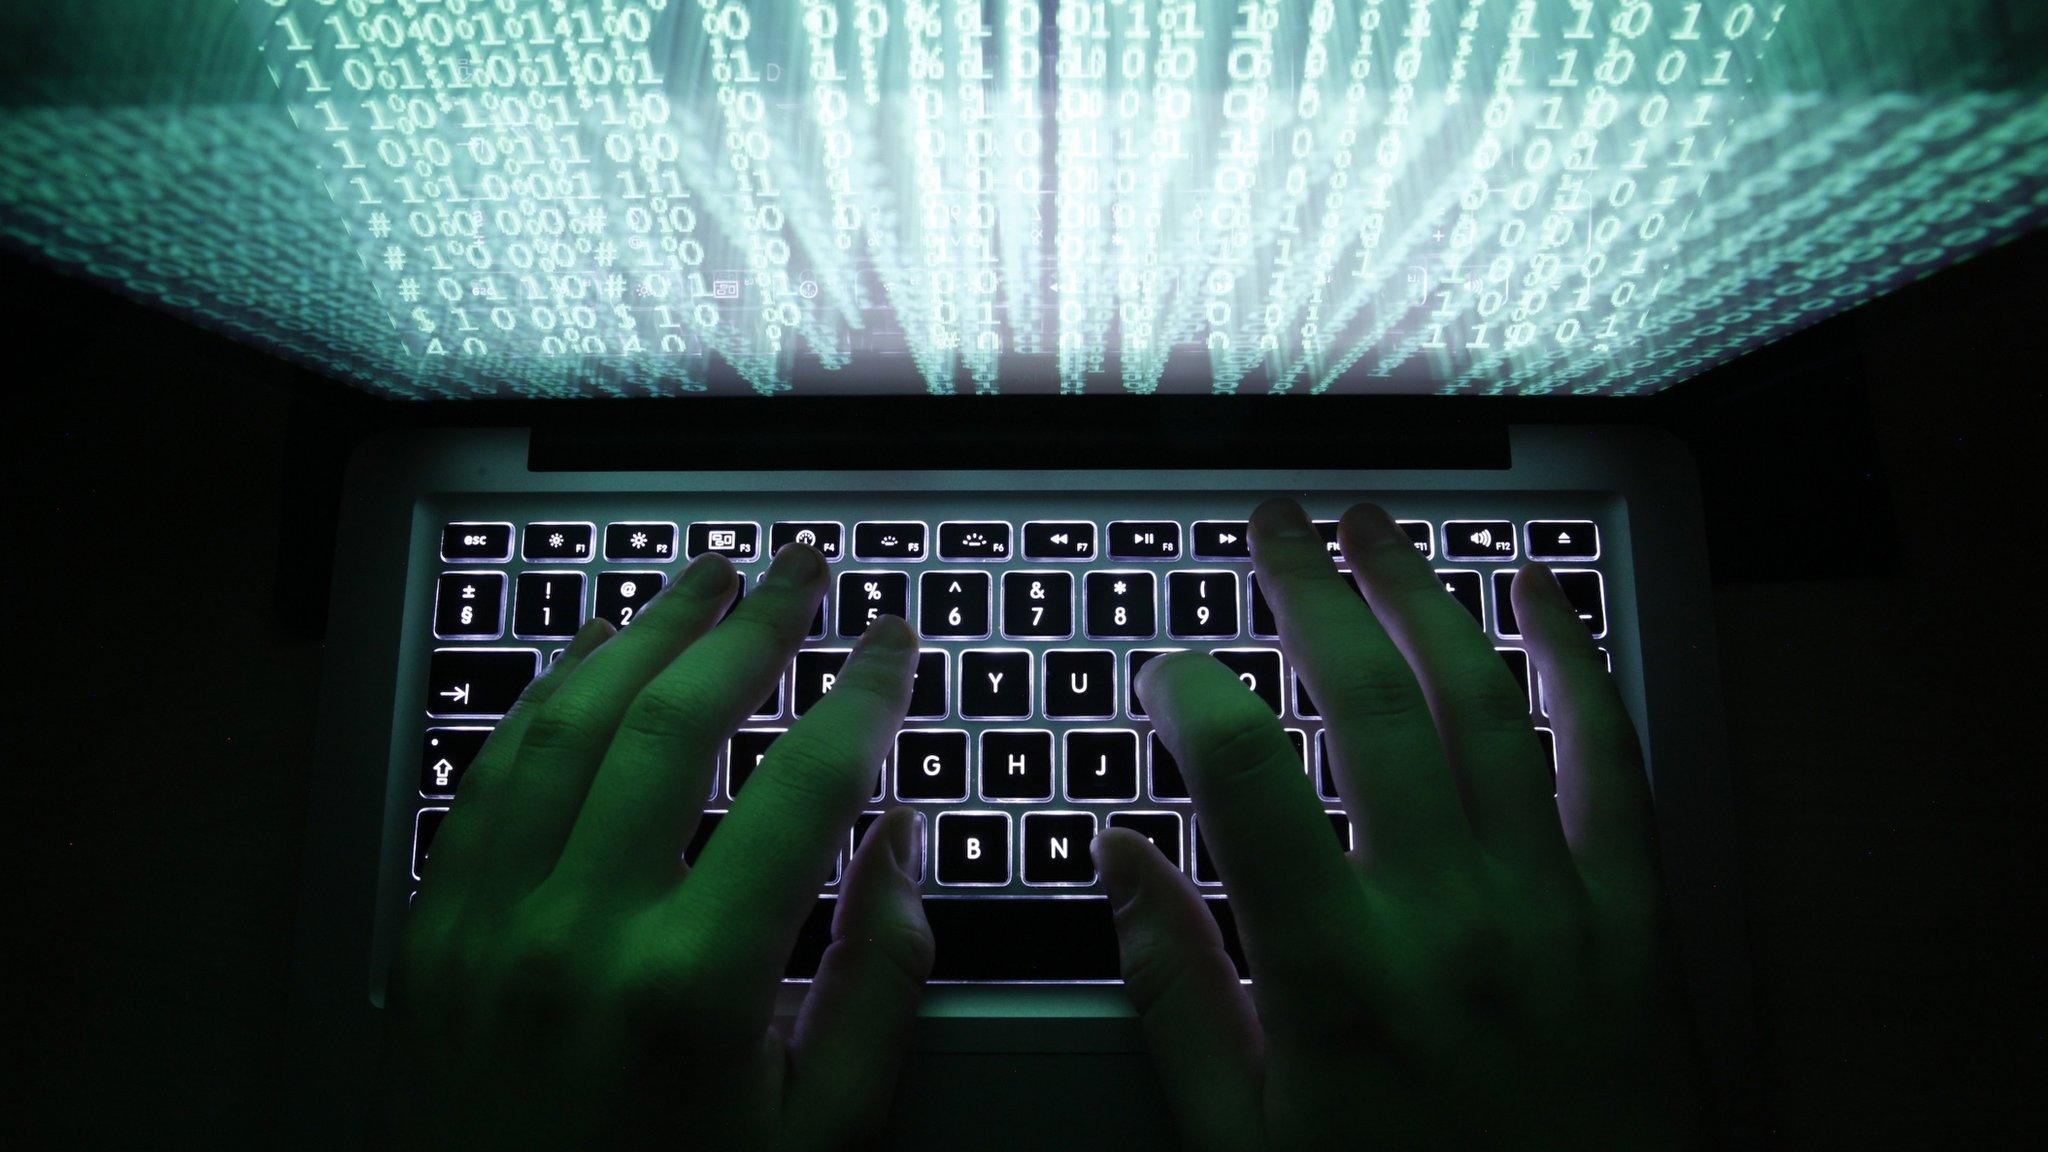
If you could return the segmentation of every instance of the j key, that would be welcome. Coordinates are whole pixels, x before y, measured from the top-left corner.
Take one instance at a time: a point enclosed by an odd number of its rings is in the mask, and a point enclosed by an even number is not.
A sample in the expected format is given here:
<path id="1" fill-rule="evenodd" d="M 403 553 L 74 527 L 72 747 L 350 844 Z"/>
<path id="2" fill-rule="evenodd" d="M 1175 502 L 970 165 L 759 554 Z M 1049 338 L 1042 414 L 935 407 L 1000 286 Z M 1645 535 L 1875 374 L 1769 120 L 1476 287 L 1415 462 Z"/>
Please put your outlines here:
<path id="1" fill-rule="evenodd" d="M 446 525 L 442 532 L 440 555 L 444 561 L 466 563 L 502 563 L 510 560 L 512 555 L 513 526 L 509 523 L 458 522 Z"/>
<path id="2" fill-rule="evenodd" d="M 539 670 L 539 652 L 534 649 L 436 649 L 431 656 L 428 680 L 428 714 L 435 717 L 495 717 L 504 715 Z"/>
<path id="3" fill-rule="evenodd" d="M 860 636 L 874 620 L 887 613 L 908 619 L 908 575 L 900 572 L 855 571 L 842 573 L 838 581 L 837 627 L 840 637 L 851 638 Z"/>
<path id="4" fill-rule="evenodd" d="M 448 810 L 444 808 L 427 808 L 416 813 L 411 867 L 412 877 L 416 881 L 420 879 L 434 839 Z"/>
<path id="5" fill-rule="evenodd" d="M 906 719 L 944 719 L 948 713 L 949 661 L 950 654 L 943 650 L 920 651 L 915 667 L 911 696 Z"/>
<path id="6" fill-rule="evenodd" d="M 982 731 L 980 749 L 981 793 L 984 800 L 1044 801 L 1053 798 L 1053 737 L 1050 731 L 1021 729 L 991 729 Z"/>
<path id="7" fill-rule="evenodd" d="M 1008 816 L 1000 813 L 973 813 L 943 812 L 935 820 L 937 845 L 934 876 L 939 884 L 950 886 L 1000 886 L 1008 883 L 1010 876 L 1010 824 Z"/>
<path id="8" fill-rule="evenodd" d="M 1148 732 L 1148 755 L 1150 767 L 1150 794 L 1154 800 L 1184 800 L 1191 797 L 1179 766 L 1157 731 Z"/>
<path id="9" fill-rule="evenodd" d="M 677 527 L 673 522 L 623 522 L 608 524 L 604 538 L 604 559 L 613 562 L 649 561 L 666 562 L 675 558 Z"/>
<path id="10" fill-rule="evenodd" d="M 1176 869 L 1184 868 L 1181 815 L 1171 812 L 1114 812 L 1108 818 L 1109 826 L 1115 828 L 1129 828 L 1150 840 Z"/>
<path id="11" fill-rule="evenodd" d="M 1012 554 L 1011 525 L 1005 521 L 941 522 L 938 531 L 939 559 L 946 561 L 999 561 L 1009 559 Z"/>
<path id="12" fill-rule="evenodd" d="M 1274 639 L 1278 637 L 1276 618 L 1269 602 L 1265 596 L 1257 574 L 1250 575 L 1250 600 L 1251 606 L 1250 635 L 1256 638 Z"/>
<path id="13" fill-rule="evenodd" d="M 1105 650 L 1057 650 L 1044 653 L 1043 712 L 1048 719 L 1113 719 L 1116 715 L 1116 653 Z"/>
<path id="14" fill-rule="evenodd" d="M 1498 648 L 1497 651 L 1522 690 L 1526 702 L 1533 708 L 1533 701 L 1530 664 L 1527 652 L 1516 648 Z"/>
<path id="15" fill-rule="evenodd" d="M 582 573 L 523 572 L 517 577 L 514 606 L 514 634 L 522 638 L 566 639 L 573 637 L 582 624 L 584 577 Z"/>
<path id="16" fill-rule="evenodd" d="M 506 579 L 502 573 L 453 572 L 441 574 L 437 582 L 434 633 L 440 639 L 494 639 L 502 634 Z"/>
<path id="17" fill-rule="evenodd" d="M 1435 554 L 1434 541 L 1434 529 L 1429 521 L 1402 520 L 1397 522 L 1397 526 L 1406 534 L 1417 550 L 1426 559 L 1433 559 Z"/>
<path id="18" fill-rule="evenodd" d="M 1070 730 L 1064 734 L 1065 742 L 1066 796 L 1072 801 L 1132 801 L 1137 798 L 1139 786 L 1137 733 L 1125 730 Z"/>
<path id="19" fill-rule="evenodd" d="M 608 571 L 597 575 L 593 614 L 610 622 L 614 627 L 625 628 L 657 596 L 663 587 L 664 575 L 656 571 Z"/>
<path id="20" fill-rule="evenodd" d="M 1324 546 L 1326 555 L 1341 560 L 1342 552 L 1338 539 L 1338 520 L 1315 520 L 1311 524 Z"/>
<path id="21" fill-rule="evenodd" d="M 1172 560 L 1180 557 L 1180 525 L 1174 521 L 1113 521 L 1108 526 L 1109 556 L 1115 560 Z"/>
<path id="22" fill-rule="evenodd" d="M 960 685 L 957 698 L 959 714 L 964 719 L 1023 719 L 1031 716 L 1033 655 L 1027 650 L 970 650 L 960 654 Z"/>
<path id="23" fill-rule="evenodd" d="M 697 522 L 689 525 L 687 540 L 687 556 L 692 559 L 707 552 L 717 552 L 738 563 L 752 562 L 760 555 L 759 524 L 751 522 Z"/>
<path id="24" fill-rule="evenodd" d="M 1553 570 L 1553 574 L 1581 621 L 1585 623 L 1591 635 L 1596 638 L 1605 637 L 1607 629 L 1604 601 L 1604 591 L 1599 572 L 1592 570 Z M 1520 637 L 1519 630 L 1509 592 L 1515 570 L 1496 570 L 1493 575 L 1493 587 L 1498 635 L 1509 638 Z"/>
<path id="25" fill-rule="evenodd" d="M 1501 560 L 1514 558 L 1516 550 L 1516 535 L 1513 524 L 1506 521 L 1446 521 L 1443 525 L 1443 555 L 1450 560 Z"/>
<path id="26" fill-rule="evenodd" d="M 1095 571 L 1086 574 L 1084 582 L 1086 632 L 1089 638 L 1149 639 L 1157 633 L 1155 575 L 1149 572 L 1119 571 Z"/>
<path id="27" fill-rule="evenodd" d="M 699 820 L 684 850 L 683 859 L 686 864 L 695 865 L 723 817 L 725 813 L 719 810 L 709 810 L 701 813 Z"/>
<path id="28" fill-rule="evenodd" d="M 1237 573 L 1227 571 L 1177 571 L 1168 573 L 1166 583 L 1168 634 L 1175 638 L 1201 638 L 1222 639 L 1235 638 L 1239 632 L 1238 591 Z"/>
<path id="29" fill-rule="evenodd" d="M 984 639 L 990 636 L 990 602 L 991 576 L 986 572 L 932 571 L 920 575 L 918 628 L 924 637 L 959 639 Z"/>
<path id="30" fill-rule="evenodd" d="M 1269 649 L 1220 649 L 1211 653 L 1242 681 L 1272 709 L 1276 717 L 1282 714 L 1282 671 L 1281 652 Z"/>
<path id="31" fill-rule="evenodd" d="M 967 732 L 957 730 L 908 729 L 898 733 L 895 747 L 897 798 L 906 801 L 960 801 L 967 799 L 969 775 Z"/>
<path id="32" fill-rule="evenodd" d="M 1022 878 L 1028 886 L 1079 886 L 1094 883 L 1096 872 L 1088 847 L 1097 826 L 1092 813 L 1029 812 L 1022 816 Z"/>
<path id="33" fill-rule="evenodd" d="M 1339 799 L 1326 731 L 1319 729 L 1315 735 L 1315 759 L 1317 766 L 1317 789 L 1319 794 L 1326 799 Z"/>
<path id="34" fill-rule="evenodd" d="M 1196 521 L 1191 525 L 1192 553 L 1197 560 L 1229 560 L 1250 559 L 1247 521 Z"/>
<path id="35" fill-rule="evenodd" d="M 791 716 L 802 716 L 833 687 L 850 650 L 846 649 L 807 649 L 798 651 L 795 658 L 791 692 Z"/>
<path id="36" fill-rule="evenodd" d="M 441 798 L 452 796 L 456 791 L 462 777 L 492 730 L 487 727 L 428 728 L 423 739 L 419 791 L 423 796 Z"/>
<path id="37" fill-rule="evenodd" d="M 1096 524 L 1085 521 L 1030 521 L 1023 526 L 1024 555 L 1028 560 L 1083 561 L 1096 559 Z"/>
<path id="38" fill-rule="evenodd" d="M 1528 557 L 1534 560 L 1591 560 L 1599 557 L 1598 529 L 1593 522 L 1580 520 L 1566 521 L 1540 520 L 1529 522 L 1526 526 Z"/>
<path id="39" fill-rule="evenodd" d="M 1304 682 L 1296 675 L 1293 679 L 1295 694 L 1295 716 L 1303 718 L 1319 718 L 1321 714 L 1318 707 L 1310 695 Z"/>
<path id="40" fill-rule="evenodd" d="M 1002 630 L 1007 639 L 1067 639 L 1073 635 L 1073 576 L 1069 572 L 1013 571 L 1004 573 L 1002 581 Z"/>
<path id="41" fill-rule="evenodd" d="M 927 554 L 927 525 L 920 521 L 871 521 L 856 524 L 854 532 L 854 555 L 857 560 L 923 560 Z"/>
<path id="42" fill-rule="evenodd" d="M 1484 628 L 1484 613 L 1482 599 L 1482 579 L 1478 571 L 1462 570 L 1438 570 L 1435 574 L 1447 593 L 1456 599 L 1472 616 L 1482 629 Z"/>
<path id="43" fill-rule="evenodd" d="M 783 733 L 785 729 L 738 729 L 728 741 L 726 794 L 729 799 L 737 799 L 741 789 L 767 753 L 770 747 Z"/>
<path id="44" fill-rule="evenodd" d="M 1139 673 L 1143 666 L 1152 659 L 1172 651 L 1179 651 L 1184 649 L 1134 649 L 1129 652 L 1127 674 L 1125 685 L 1128 714 L 1134 719 L 1146 719 L 1146 714 L 1135 688 Z"/>
<path id="45" fill-rule="evenodd" d="M 522 538 L 522 557 L 529 561 L 586 562 L 594 557 L 595 524 L 585 522 L 537 522 L 526 525 Z"/>
<path id="46" fill-rule="evenodd" d="M 812 521 L 782 521 L 771 524 L 769 554 L 773 555 L 788 543 L 795 542 L 814 547 L 828 563 L 840 560 L 843 554 L 843 526 L 837 521 L 820 522 Z"/>

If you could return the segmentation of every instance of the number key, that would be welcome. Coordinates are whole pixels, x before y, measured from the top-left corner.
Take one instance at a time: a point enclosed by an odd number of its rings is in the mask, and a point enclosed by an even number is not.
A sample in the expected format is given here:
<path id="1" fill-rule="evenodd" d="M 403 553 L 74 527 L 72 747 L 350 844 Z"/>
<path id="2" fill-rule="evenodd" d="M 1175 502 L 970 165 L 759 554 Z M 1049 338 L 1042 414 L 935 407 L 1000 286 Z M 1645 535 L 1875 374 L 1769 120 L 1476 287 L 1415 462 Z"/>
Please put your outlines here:
<path id="1" fill-rule="evenodd" d="M 1166 590 L 1169 635 L 1175 638 L 1236 638 L 1239 626 L 1237 573 L 1228 571 L 1177 571 L 1168 573 Z"/>
<path id="2" fill-rule="evenodd" d="M 1070 572 L 1050 571 L 1010 571 L 1003 575 L 1001 617 L 1004 636 L 1009 639 L 1067 639 L 1073 635 L 1073 576 Z"/>

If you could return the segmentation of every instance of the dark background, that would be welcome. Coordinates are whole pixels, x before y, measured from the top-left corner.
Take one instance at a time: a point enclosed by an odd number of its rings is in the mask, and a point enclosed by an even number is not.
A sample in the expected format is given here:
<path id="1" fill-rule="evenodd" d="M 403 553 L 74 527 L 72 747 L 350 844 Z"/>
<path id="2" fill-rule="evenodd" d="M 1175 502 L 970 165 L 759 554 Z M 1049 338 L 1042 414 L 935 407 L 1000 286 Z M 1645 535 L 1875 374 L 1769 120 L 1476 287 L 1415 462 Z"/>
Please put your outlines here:
<path id="1" fill-rule="evenodd" d="M 2043 686 L 2042 372 L 2038 369 L 2048 237 L 2034 236 L 1831 321 L 1648 401 L 1583 401 L 1572 417 L 1662 423 L 1691 443 L 1703 476 L 1738 811 L 1766 1129 L 1776 1146 L 1959 1144 L 2042 1128 L 2034 1102 L 2044 1050 L 2038 787 L 2048 712 Z M 409 419 L 521 419 L 521 413 L 393 408 L 17 259 L 0 257 L 0 307 L 15 354 L 6 390 L 6 502 L 0 604 L 8 661 L 5 759 L 23 860 L 9 1028 L 30 1130 L 20 1147 L 265 1146 L 272 1142 L 336 499 L 347 451 L 368 430 Z M 1381 428 L 1491 418 L 1474 400 L 1387 407 Z M 1266 438 L 1248 463 L 1290 463 L 1287 443 Z"/>

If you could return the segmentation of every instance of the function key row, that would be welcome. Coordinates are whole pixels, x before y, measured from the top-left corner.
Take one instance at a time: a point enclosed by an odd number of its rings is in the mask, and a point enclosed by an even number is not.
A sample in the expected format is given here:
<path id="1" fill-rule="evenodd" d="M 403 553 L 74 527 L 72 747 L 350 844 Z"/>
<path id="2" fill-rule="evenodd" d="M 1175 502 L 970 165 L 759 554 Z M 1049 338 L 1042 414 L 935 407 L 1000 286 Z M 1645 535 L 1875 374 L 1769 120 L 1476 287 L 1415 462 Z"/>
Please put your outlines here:
<path id="1" fill-rule="evenodd" d="M 704 521 L 689 524 L 678 552 L 679 524 L 665 521 L 625 521 L 605 525 L 600 545 L 597 524 L 585 521 L 540 521 L 527 524 L 518 535 L 519 557 L 528 562 L 584 563 L 600 557 L 608 562 L 662 562 L 716 552 L 746 564 L 796 541 L 814 547 L 831 563 L 846 557 L 843 523 L 836 521 L 783 521 L 772 523 L 764 549 L 759 522 Z M 1248 523 L 1229 520 L 1193 520 L 1184 542 L 1181 523 L 1173 520 L 1110 520 L 1104 552 L 1093 521 L 1043 520 L 1023 523 L 1021 557 L 1035 561 L 1085 562 L 1103 559 L 1133 561 L 1250 560 Z M 1596 524 L 1585 520 L 1531 520 L 1519 530 L 1506 520 L 1448 520 L 1438 528 L 1426 520 L 1399 520 L 1398 524 L 1425 557 L 1463 561 L 1594 560 L 1601 554 Z M 920 562 L 932 557 L 949 562 L 1005 562 L 1020 555 L 1009 521 L 939 521 L 935 553 L 926 521 L 856 521 L 851 554 L 855 560 Z M 515 529 L 510 522 L 452 522 L 442 529 L 441 558 L 450 563 L 508 563 L 513 558 Z M 1316 520 L 1314 526 L 1332 556 L 1340 555 L 1336 520 Z"/>

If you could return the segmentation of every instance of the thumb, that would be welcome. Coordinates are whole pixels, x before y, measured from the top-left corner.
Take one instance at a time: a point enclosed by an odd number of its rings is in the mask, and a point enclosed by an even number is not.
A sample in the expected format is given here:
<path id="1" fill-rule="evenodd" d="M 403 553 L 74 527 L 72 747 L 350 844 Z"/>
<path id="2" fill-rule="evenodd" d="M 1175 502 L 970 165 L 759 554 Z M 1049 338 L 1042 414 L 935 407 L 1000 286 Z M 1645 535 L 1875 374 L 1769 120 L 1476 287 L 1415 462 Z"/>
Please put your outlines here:
<path id="1" fill-rule="evenodd" d="M 798 1017 L 790 1089 L 784 1105 L 783 1147 L 801 1148 L 855 1145 L 877 1133 L 889 1109 L 899 1071 L 910 1046 L 916 1009 L 933 961 L 934 943 L 920 897 L 928 825 L 923 813 L 899 807 L 872 824 L 849 865 L 833 921 L 832 937 Z"/>
<path id="2" fill-rule="evenodd" d="M 1260 1088 L 1264 1041 L 1255 1011 L 1224 948 L 1220 930 L 1186 875 L 1173 866 L 1149 840 L 1130 829 L 1110 828 L 1098 835 L 1090 847 L 1109 893 L 1127 993 L 1139 1015 L 1150 1053 L 1188 1147 L 1249 1148 L 1261 1145 Z"/>

